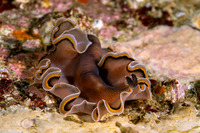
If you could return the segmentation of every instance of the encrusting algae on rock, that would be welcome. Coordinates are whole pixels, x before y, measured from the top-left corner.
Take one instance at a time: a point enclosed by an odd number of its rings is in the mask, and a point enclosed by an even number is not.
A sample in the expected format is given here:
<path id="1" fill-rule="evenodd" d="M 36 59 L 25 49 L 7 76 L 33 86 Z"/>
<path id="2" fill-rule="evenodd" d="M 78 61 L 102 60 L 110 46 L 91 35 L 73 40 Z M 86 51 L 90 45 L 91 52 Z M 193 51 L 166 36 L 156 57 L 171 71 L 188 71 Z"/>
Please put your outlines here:
<path id="1" fill-rule="evenodd" d="M 88 35 L 77 27 L 75 22 L 71 19 L 67 18 L 59 18 L 56 22 L 55 27 L 52 33 L 51 42 L 52 44 L 47 47 L 47 54 L 39 60 L 38 69 L 34 78 L 34 83 L 42 84 L 43 89 L 50 92 L 63 100 L 60 104 L 59 110 L 61 114 L 68 114 L 81 113 L 90 114 L 95 121 L 99 121 L 104 114 L 108 112 L 115 115 L 121 114 L 124 110 L 124 105 L 125 101 L 139 99 L 151 99 L 150 81 L 147 78 L 146 68 L 132 58 L 125 52 L 116 53 L 110 48 L 101 48 L 98 38 L 93 35 Z"/>

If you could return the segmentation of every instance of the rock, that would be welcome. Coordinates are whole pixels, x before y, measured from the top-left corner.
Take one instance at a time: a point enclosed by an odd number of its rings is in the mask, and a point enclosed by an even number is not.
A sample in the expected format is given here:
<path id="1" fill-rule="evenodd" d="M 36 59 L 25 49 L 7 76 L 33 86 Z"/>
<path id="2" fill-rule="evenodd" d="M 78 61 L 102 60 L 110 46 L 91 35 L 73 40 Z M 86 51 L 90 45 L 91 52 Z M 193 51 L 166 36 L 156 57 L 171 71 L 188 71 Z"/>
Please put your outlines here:
<path id="1" fill-rule="evenodd" d="M 156 75 L 159 79 L 164 80 L 167 78 L 177 78 L 181 81 L 191 81 L 200 78 L 200 53 L 199 51 L 200 47 L 199 42 L 200 44 L 200 32 L 188 26 L 183 26 L 179 28 L 170 27 L 166 26 L 158 26 L 150 30 L 145 31 L 136 37 L 131 40 L 127 42 L 119 43 L 113 45 L 114 49 L 121 51 L 127 51 L 131 55 L 137 60 L 142 62 L 147 68 L 149 70 Z"/>
<path id="2" fill-rule="evenodd" d="M 25 118 L 27 119 L 22 120 L 21 125 L 22 127 L 27 129 L 30 128 L 37 126 L 35 124 L 35 119 Z"/>
<path id="3" fill-rule="evenodd" d="M 200 29 L 200 10 L 198 10 L 194 12 L 189 18 L 189 24 L 194 27 L 198 29 Z"/>
<path id="4" fill-rule="evenodd" d="M 39 50 L 40 45 L 41 47 L 40 40 L 38 39 L 34 39 L 36 40 L 28 40 L 23 43 L 22 48 L 24 51 L 28 51 L 33 52 L 37 50 L 38 48 Z"/>
<path id="5" fill-rule="evenodd" d="M 134 130 L 130 127 L 123 127 L 121 123 L 117 122 L 116 123 L 115 125 L 120 128 L 121 133 L 139 133 L 139 132 Z"/>
<path id="6" fill-rule="evenodd" d="M 92 25 L 94 29 L 98 29 L 98 30 L 102 29 L 103 25 L 103 21 L 101 20 L 96 19 L 95 21 L 94 19 L 93 25 Z"/>

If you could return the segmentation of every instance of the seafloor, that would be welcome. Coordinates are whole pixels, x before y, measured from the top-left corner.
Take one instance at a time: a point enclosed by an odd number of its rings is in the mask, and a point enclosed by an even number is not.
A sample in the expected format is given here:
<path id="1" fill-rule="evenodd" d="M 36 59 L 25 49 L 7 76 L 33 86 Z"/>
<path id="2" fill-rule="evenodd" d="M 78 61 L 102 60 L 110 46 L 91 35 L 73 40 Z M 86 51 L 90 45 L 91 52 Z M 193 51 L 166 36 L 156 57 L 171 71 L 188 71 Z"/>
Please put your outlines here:
<path id="1" fill-rule="evenodd" d="M 200 54 L 200 0 L 101 0 L 0 0 L 0 133 L 71 133 L 75 132 L 86 133 L 170 133 L 196 133 L 200 132 Z M 94 34 L 100 39 L 102 47 L 106 47 L 110 46 L 117 51 L 125 51 L 135 59 L 146 66 L 151 84 L 151 90 L 153 99 L 144 101 L 140 100 L 130 101 L 126 103 L 124 112 L 118 116 L 107 114 L 98 122 L 91 121 L 90 117 L 85 115 L 72 115 L 64 116 L 58 113 L 58 107 L 60 99 L 43 90 L 40 86 L 31 86 L 32 79 L 36 70 L 35 65 L 39 58 L 43 56 L 45 52 L 45 46 L 50 45 L 50 37 L 55 20 L 62 16 L 71 18 L 77 22 L 80 28 L 90 34 Z"/>

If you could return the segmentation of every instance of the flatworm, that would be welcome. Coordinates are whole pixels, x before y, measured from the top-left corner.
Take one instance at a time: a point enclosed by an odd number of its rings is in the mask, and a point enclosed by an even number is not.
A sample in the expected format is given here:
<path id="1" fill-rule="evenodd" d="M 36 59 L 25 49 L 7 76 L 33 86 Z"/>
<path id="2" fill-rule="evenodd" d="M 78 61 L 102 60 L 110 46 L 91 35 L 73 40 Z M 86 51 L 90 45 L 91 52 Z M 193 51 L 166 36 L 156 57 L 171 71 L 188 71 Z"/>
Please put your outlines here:
<path id="1" fill-rule="evenodd" d="M 104 114 L 109 112 L 115 115 L 121 114 L 124 110 L 124 103 L 129 100 L 144 99 L 144 100 L 152 98 L 150 88 L 150 83 L 147 77 L 147 73 L 145 67 L 130 56 L 125 52 L 118 53 L 110 48 L 102 48 L 97 37 L 93 35 L 88 35 L 80 29 L 72 19 L 66 18 L 61 18 L 56 21 L 55 27 L 52 33 L 51 44 L 47 49 L 47 54 L 43 57 L 40 60 L 37 67 L 38 69 L 34 78 L 34 83 L 42 84 L 43 89 L 50 92 L 56 96 L 62 99 L 59 108 L 60 113 L 63 114 L 83 113 L 91 115 L 92 119 L 95 121 L 99 121 Z"/>

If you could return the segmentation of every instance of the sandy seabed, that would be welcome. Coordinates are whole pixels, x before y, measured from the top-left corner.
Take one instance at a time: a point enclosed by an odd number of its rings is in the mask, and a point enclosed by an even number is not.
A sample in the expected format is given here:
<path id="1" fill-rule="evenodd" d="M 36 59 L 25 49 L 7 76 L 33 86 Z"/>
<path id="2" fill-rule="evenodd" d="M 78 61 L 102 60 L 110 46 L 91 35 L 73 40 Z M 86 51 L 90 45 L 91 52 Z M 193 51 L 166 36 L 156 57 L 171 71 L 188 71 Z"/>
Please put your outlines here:
<path id="1" fill-rule="evenodd" d="M 197 133 L 200 129 L 200 119 L 196 116 L 197 112 L 192 104 L 188 107 L 177 107 L 177 108 L 173 115 L 166 116 L 166 117 L 156 121 L 156 113 L 145 114 L 146 120 L 147 122 L 143 121 L 136 124 L 131 124 L 127 116 L 123 115 L 117 116 L 109 116 L 110 118 L 105 122 L 80 122 L 78 118 L 77 121 L 70 121 L 63 119 L 66 118 L 55 111 L 51 112 L 44 112 L 39 109 L 37 109 L 34 111 L 23 106 L 19 105 L 15 105 L 10 107 L 6 110 L 0 110 L 0 133 L 41 133 L 39 132 L 47 133 L 70 133 L 74 132 L 79 133 L 121 133 L 120 128 L 116 126 L 116 122 L 121 123 L 124 128 L 130 128 L 132 129 L 126 132 L 135 133 L 137 132 L 142 133 L 183 133 L 181 132 L 188 133 Z M 77 118 L 76 114 L 71 116 Z"/>

